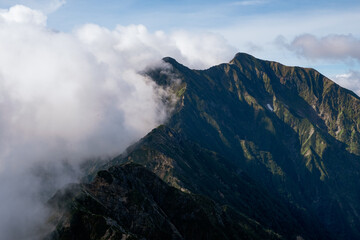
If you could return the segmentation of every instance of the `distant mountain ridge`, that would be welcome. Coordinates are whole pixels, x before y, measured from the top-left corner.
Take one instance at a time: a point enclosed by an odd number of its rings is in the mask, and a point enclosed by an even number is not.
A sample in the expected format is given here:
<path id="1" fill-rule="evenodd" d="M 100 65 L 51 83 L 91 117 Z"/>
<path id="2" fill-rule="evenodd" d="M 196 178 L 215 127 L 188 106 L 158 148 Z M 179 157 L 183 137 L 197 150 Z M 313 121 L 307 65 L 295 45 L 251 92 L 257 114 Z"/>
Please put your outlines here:
<path id="1" fill-rule="evenodd" d="M 245 229 L 244 225 L 252 226 L 255 221 L 262 231 L 268 231 L 274 237 L 288 239 L 360 239 L 360 147 L 359 143 L 360 109 L 360 98 L 350 91 L 342 88 L 315 70 L 296 67 L 288 67 L 275 62 L 261 60 L 244 53 L 238 53 L 230 63 L 217 65 L 206 70 L 191 70 L 170 57 L 163 60 L 171 66 L 170 72 L 165 72 L 160 69 L 149 69 L 147 73 L 157 84 L 171 88 L 178 99 L 171 117 L 165 124 L 155 129 L 137 143 L 128 149 L 127 153 L 114 159 L 107 166 L 116 166 L 133 162 L 140 164 L 155 174 L 167 184 L 180 190 L 185 194 L 201 194 L 219 206 L 228 206 L 243 217 L 243 225 L 235 225 L 233 229 Z M 261 239 L 262 235 L 257 235 L 249 228 L 248 232 L 242 230 L 240 239 Z M 58 224 L 57 236 L 62 237 L 61 220 Z M 135 236 L 154 239 L 142 233 Z M 99 183 L 95 180 L 92 185 L 99 188 Z M 79 201 L 74 199 L 68 205 L 75 204 Z M 174 83 L 174 76 L 182 81 Z M 205 236 L 200 239 L 213 239 Z"/>

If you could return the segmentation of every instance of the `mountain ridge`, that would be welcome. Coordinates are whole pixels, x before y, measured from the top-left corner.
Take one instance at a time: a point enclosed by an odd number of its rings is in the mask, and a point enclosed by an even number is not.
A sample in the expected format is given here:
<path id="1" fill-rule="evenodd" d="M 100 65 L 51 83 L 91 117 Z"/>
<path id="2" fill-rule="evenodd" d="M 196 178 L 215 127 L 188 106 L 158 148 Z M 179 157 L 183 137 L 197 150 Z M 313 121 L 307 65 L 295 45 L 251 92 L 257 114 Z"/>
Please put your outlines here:
<path id="1" fill-rule="evenodd" d="M 239 53 L 227 64 L 221 64 L 205 70 L 191 70 L 169 57 L 162 59 L 170 66 L 170 70 L 164 71 L 160 68 L 147 69 L 146 74 L 159 85 L 169 88 L 177 98 L 171 117 L 165 124 L 155 129 L 136 144 L 129 148 L 127 152 L 108 163 L 108 167 L 134 162 L 141 164 L 169 185 L 189 194 L 201 194 L 224 206 L 230 206 L 261 225 L 288 239 L 302 238 L 307 239 L 355 239 L 360 236 L 359 230 L 360 224 L 360 191 L 357 190 L 359 185 L 360 161 L 359 153 L 360 99 L 352 92 L 341 87 L 312 68 L 288 67 L 279 63 L 257 59 L 247 54 Z M 174 82 L 174 78 L 182 80 Z"/>

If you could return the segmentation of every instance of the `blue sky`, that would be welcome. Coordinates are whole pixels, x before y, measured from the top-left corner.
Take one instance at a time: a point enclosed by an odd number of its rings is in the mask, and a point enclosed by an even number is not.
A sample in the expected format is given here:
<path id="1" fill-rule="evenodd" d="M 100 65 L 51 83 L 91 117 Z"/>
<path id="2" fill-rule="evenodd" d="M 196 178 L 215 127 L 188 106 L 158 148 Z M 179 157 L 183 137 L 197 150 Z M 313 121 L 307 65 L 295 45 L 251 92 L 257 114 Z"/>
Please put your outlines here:
<path id="1" fill-rule="evenodd" d="M 242 17 L 246 17 L 257 16 L 261 14 L 274 14 L 295 13 L 294 17 L 301 17 L 302 14 L 312 12 L 339 11 L 351 11 L 355 8 L 360 9 L 360 5 L 359 1 L 342 0 L 320 0 L 316 1 L 302 0 L 257 0 L 237 1 L 229 0 L 221 1 L 209 0 L 205 1 L 199 0 L 157 0 L 153 1 L 137 0 L 108 1 L 90 0 L 67 0 L 65 4 L 55 12 L 49 16 L 48 24 L 53 27 L 63 30 L 71 30 L 73 26 L 90 22 L 105 26 L 110 28 L 118 24 L 126 25 L 129 24 L 143 24 L 152 30 L 166 30 L 182 28 L 190 28 L 194 29 L 198 28 L 209 29 L 235 23 Z M 33 7 L 40 7 L 45 5 L 48 1 L 33 1 L 18 1 L 19 3 Z M 8 7 L 14 4 L 15 1 L 2 1 L 1 7 Z"/>
<path id="2" fill-rule="evenodd" d="M 294 17 L 300 17 L 302 14 L 317 11 L 321 12 L 338 10 L 349 11 L 354 10 L 354 8 L 360 9 L 360 5 L 359 1 L 339 0 L 335 1 L 327 0 L 312 1 L 304 0 L 258 0 L 236 1 L 219 1 L 209 0 L 205 1 L 175 0 L 157 0 L 153 1 L 137 0 L 109 1 L 89 0 L 67 0 L 65 5 L 49 17 L 49 24 L 67 30 L 71 29 L 75 25 L 87 22 L 94 22 L 111 28 L 117 24 L 144 24 L 149 28 L 153 30 L 166 30 L 176 28 L 205 28 L 222 27 L 228 24 L 232 24 L 237 21 L 242 17 L 258 16 L 260 14 L 282 14 L 291 12 L 295 14 Z"/>
<path id="3" fill-rule="evenodd" d="M 294 13 L 295 18 L 301 17 L 301 14 L 312 12 L 341 11 L 352 11 L 360 9 L 360 2 L 353 0 L 319 0 L 315 1 L 305 0 L 244 0 L 240 1 L 228 0 L 219 1 L 211 0 L 155 0 L 151 1 L 139 0 L 125 0 L 119 1 L 109 0 L 105 1 L 93 0 L 17 0 L 0 0 L 0 8 L 8 8 L 16 4 L 22 4 L 32 8 L 45 9 L 53 2 L 61 2 L 65 3 L 59 9 L 48 16 L 48 25 L 57 29 L 64 30 L 71 30 L 74 26 L 90 22 L 105 26 L 110 28 L 118 24 L 126 25 L 129 24 L 145 24 L 149 29 L 156 30 L 167 30 L 175 28 L 205 28 L 222 27 L 227 24 L 233 24 L 242 17 L 248 17 L 261 15 L 274 14 Z"/>
<path id="4" fill-rule="evenodd" d="M 221 35 L 238 51 L 249 53 L 257 57 L 281 62 L 287 65 L 296 65 L 315 68 L 330 78 L 341 81 L 341 76 L 347 75 L 354 79 L 346 79 L 346 87 L 350 87 L 351 81 L 360 82 L 355 76 L 360 76 L 360 54 L 353 54 L 360 46 L 360 30 L 358 26 L 360 19 L 360 1 L 348 0 L 320 0 L 316 1 L 304 0 L 242 0 L 238 1 L 230 0 L 221 1 L 209 0 L 156 0 L 152 1 L 138 0 L 107 1 L 91 0 L 22 0 L 18 1 L 0 0 L 0 8 L 8 8 L 15 4 L 23 4 L 35 9 L 39 9 L 47 13 L 48 19 L 47 24 L 50 28 L 61 31 L 70 32 L 77 27 L 87 23 L 93 23 L 111 29 L 118 25 L 143 24 L 151 32 L 161 30 L 167 33 L 178 30 L 185 30 L 189 32 L 209 32 Z M 342 49 L 344 44 L 348 44 L 346 51 L 342 52 L 331 53 L 335 48 Z M 321 51 L 315 55 L 310 53 Z M 360 88 L 352 90 L 360 92 Z"/>

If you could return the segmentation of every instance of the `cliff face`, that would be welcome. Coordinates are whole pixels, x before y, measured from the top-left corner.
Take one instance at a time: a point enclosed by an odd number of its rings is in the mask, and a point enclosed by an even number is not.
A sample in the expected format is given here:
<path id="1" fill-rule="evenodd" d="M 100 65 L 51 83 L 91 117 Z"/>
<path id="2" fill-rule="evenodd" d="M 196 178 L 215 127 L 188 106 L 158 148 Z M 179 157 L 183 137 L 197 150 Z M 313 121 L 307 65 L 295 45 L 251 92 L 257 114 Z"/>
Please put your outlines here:
<path id="1" fill-rule="evenodd" d="M 360 99 L 350 91 L 342 88 L 313 69 L 285 66 L 275 62 L 260 60 L 246 54 L 237 54 L 229 64 L 222 64 L 203 71 L 189 69 L 170 58 L 163 59 L 171 66 L 170 72 L 165 72 L 160 69 L 152 69 L 146 72 L 158 84 L 171 89 L 178 99 L 171 117 L 166 124 L 155 129 L 137 143 L 128 149 L 127 154 L 118 156 L 105 167 L 117 166 L 129 162 L 134 162 L 142 165 L 185 196 L 193 196 L 199 194 L 212 203 L 215 209 L 233 209 L 231 216 L 242 216 L 241 221 L 252 229 L 256 226 L 274 237 L 314 239 L 360 239 L 360 177 L 359 123 Z M 220 222 L 213 222 L 212 227 L 218 226 L 221 234 L 231 239 L 236 235 L 245 238 L 257 238 L 261 235 L 252 235 L 253 230 L 226 236 L 228 231 L 221 227 Z M 169 219 L 182 238 L 193 239 L 181 231 L 179 226 Z M 234 219 L 226 217 L 229 221 L 225 225 L 238 226 L 234 229 L 241 229 Z M 203 207 L 201 203 L 197 202 L 197 208 Z M 201 235 L 203 239 L 210 239 L 206 235 Z M 206 215 L 208 219 L 215 215 Z"/>

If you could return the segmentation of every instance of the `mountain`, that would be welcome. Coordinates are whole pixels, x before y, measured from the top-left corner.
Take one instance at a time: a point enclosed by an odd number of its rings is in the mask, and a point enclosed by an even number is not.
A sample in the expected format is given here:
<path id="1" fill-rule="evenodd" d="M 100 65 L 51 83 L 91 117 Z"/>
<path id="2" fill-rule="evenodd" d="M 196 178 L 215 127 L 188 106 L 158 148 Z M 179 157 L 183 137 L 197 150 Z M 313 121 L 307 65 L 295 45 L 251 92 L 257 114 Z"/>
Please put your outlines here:
<path id="1" fill-rule="evenodd" d="M 105 171 L 99 171 L 94 181 L 89 184 L 74 185 L 56 194 L 48 203 L 57 211 L 54 215 L 58 216 L 58 231 L 53 233 L 49 238 L 54 239 L 161 239 L 241 239 L 241 236 L 247 235 L 253 239 L 281 239 L 281 237 L 269 230 L 264 228 L 258 223 L 237 212 L 230 207 L 221 207 L 211 200 L 203 196 L 186 193 L 169 186 L 154 174 L 140 165 L 130 163 L 122 166 L 112 167 Z"/>
<path id="2" fill-rule="evenodd" d="M 150 233 L 156 229 L 169 233 L 161 239 L 220 239 L 265 239 L 269 238 L 300 239 L 360 239 L 360 170 L 359 125 L 360 98 L 353 93 L 341 87 L 313 69 L 285 66 L 279 63 L 257 59 L 244 53 L 238 53 L 230 63 L 217 65 L 206 70 L 192 70 L 169 58 L 163 58 L 171 70 L 153 68 L 146 71 L 147 75 L 160 85 L 172 91 L 177 98 L 170 118 L 165 124 L 158 127 L 104 167 L 110 169 L 97 173 L 98 177 L 88 185 L 80 184 L 54 196 L 52 202 L 66 202 L 66 204 L 56 204 L 54 218 L 58 228 L 53 232 L 54 239 L 71 239 L 69 233 L 83 226 L 93 230 L 97 225 L 98 218 L 116 225 L 107 225 L 106 230 L 121 225 L 122 233 L 141 238 L 158 239 Z M 131 224 L 109 214 L 122 215 L 123 203 L 112 204 L 111 198 L 123 196 L 134 190 L 141 193 L 140 199 L 149 199 L 151 208 L 142 207 L 139 211 L 125 211 Z M 132 182 L 137 182 L 136 186 L 122 184 L 118 180 L 108 186 L 99 180 L 99 174 L 111 175 L 111 179 L 120 179 L 113 169 L 126 169 Z M 188 235 L 195 224 L 200 231 L 198 236 Z M 158 219 L 158 208 L 166 224 L 162 225 L 152 219 Z M 143 175 L 149 174 L 158 184 L 149 184 Z M 73 220 L 79 212 L 86 213 L 85 219 Z M 123 200 L 131 206 L 138 200 Z M 143 232 L 135 230 L 127 225 L 143 228 Z M 172 189 L 173 195 L 169 196 L 165 188 Z M 198 217 L 196 209 L 206 212 Z M 83 202 L 84 197 L 92 200 L 88 203 Z M 101 207 L 93 206 L 91 201 L 95 201 Z M 214 235 L 203 235 L 212 230 Z M 177 211 L 176 206 L 187 211 Z M 171 104 L 171 99 L 163 99 Z M 144 173 L 137 174 L 140 168 Z M 97 208 L 104 209 L 97 213 Z"/>

